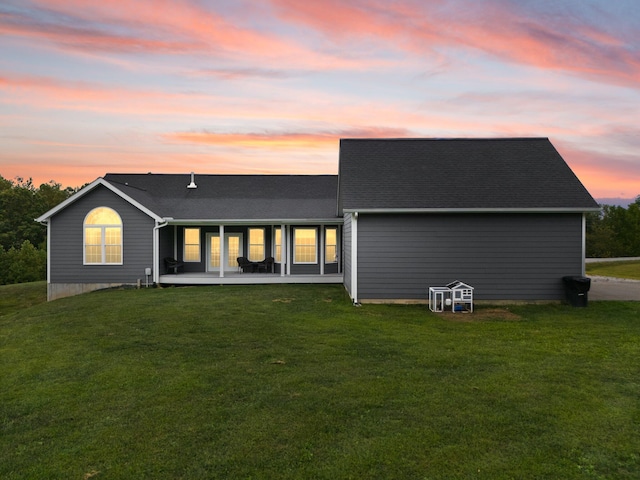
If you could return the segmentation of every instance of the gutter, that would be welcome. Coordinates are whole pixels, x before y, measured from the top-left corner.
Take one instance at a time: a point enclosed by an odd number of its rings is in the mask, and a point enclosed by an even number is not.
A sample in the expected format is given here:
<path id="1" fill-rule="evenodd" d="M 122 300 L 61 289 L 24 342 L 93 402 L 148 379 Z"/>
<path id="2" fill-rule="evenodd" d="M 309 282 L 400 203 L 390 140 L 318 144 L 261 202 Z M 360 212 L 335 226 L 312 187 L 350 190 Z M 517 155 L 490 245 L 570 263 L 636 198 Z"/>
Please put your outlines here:
<path id="1" fill-rule="evenodd" d="M 344 213 L 386 214 L 417 213 L 575 213 L 598 212 L 602 211 L 600 207 L 580 208 L 551 207 L 553 208 L 535 207 L 533 208 L 393 208 L 343 209 Z"/>
<path id="2" fill-rule="evenodd" d="M 343 224 L 343 217 L 332 217 L 330 218 L 284 219 L 280 218 L 270 219 L 177 219 L 169 218 L 163 219 L 170 225 L 211 225 L 216 226 L 221 224 L 228 225 L 279 225 L 284 223 L 288 225 L 301 224 L 301 225 L 312 224 L 332 224 L 339 225 Z"/>
<path id="3" fill-rule="evenodd" d="M 170 217 L 164 217 L 160 223 L 157 219 L 155 225 L 153 229 L 153 252 L 152 256 L 153 262 L 152 272 L 153 276 L 153 283 L 158 285 L 159 281 L 160 260 L 159 257 L 159 229 L 169 225 L 169 221 L 174 219 Z"/>
<path id="4" fill-rule="evenodd" d="M 47 285 L 51 284 L 50 283 L 50 274 L 51 270 L 50 259 L 51 246 L 50 221 L 50 217 L 45 218 L 44 220 L 42 216 L 34 220 L 39 223 L 46 226 L 47 230 L 46 234 L 47 248 L 46 271 L 46 277 Z M 49 300 L 49 291 L 47 291 L 47 300 Z"/>

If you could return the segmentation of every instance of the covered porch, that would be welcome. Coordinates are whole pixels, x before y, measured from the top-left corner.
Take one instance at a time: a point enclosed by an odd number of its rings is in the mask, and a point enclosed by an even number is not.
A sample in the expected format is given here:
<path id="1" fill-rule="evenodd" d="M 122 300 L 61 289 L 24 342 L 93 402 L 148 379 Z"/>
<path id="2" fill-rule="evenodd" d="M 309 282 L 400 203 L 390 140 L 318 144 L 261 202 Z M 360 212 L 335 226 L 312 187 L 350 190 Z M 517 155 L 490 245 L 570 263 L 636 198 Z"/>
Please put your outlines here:
<path id="1" fill-rule="evenodd" d="M 164 274 L 159 277 L 159 285 L 238 285 L 261 284 L 343 284 L 343 274 L 339 273 L 326 274 L 322 275 L 313 274 L 289 275 L 284 275 L 273 273 L 250 273 L 226 272 L 224 278 L 215 273 L 190 273 Z"/>
<path id="2" fill-rule="evenodd" d="M 173 221 L 158 226 L 156 240 L 159 254 L 157 258 L 155 283 L 162 285 L 218 285 L 231 284 L 343 283 L 341 245 L 342 219 L 326 219 L 320 222 L 302 221 L 281 223 L 252 221 L 227 221 L 223 222 L 203 221 Z M 243 268 L 247 262 L 251 268 Z"/>

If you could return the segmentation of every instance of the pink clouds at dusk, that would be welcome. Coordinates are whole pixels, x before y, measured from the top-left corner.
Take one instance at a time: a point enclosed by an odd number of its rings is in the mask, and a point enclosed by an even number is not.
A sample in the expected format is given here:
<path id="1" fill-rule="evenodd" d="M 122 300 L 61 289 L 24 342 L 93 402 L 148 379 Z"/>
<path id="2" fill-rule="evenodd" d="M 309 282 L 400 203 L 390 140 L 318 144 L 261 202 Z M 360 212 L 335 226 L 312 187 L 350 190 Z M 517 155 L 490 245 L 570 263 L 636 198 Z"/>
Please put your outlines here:
<path id="1" fill-rule="evenodd" d="M 36 185 L 52 180 L 67 186 L 80 186 L 108 172 L 215 173 L 336 173 L 340 137 L 548 137 L 594 196 L 631 198 L 640 194 L 640 8 L 635 0 L 484 0 L 402 0 L 306 1 L 282 0 L 242 1 L 150 0 L 95 2 L 76 0 L 6 0 L 0 4 L 0 173 L 5 179 L 32 178 Z"/>

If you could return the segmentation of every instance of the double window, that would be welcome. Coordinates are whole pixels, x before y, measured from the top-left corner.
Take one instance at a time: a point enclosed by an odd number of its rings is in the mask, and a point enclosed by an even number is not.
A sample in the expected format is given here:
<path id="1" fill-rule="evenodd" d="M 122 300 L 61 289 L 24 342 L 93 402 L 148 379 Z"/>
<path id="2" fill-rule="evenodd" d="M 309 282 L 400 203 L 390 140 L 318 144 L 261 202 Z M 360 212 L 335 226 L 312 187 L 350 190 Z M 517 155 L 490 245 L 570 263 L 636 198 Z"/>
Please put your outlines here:
<path id="1" fill-rule="evenodd" d="M 318 264 L 318 228 L 298 227 L 293 230 L 293 261 L 297 264 Z M 324 243 L 325 263 L 337 263 L 338 259 L 338 231 L 337 227 L 326 227 L 325 232 Z M 274 253 L 275 261 L 279 263 L 282 261 L 282 233 L 280 228 L 276 228 L 274 232 Z"/>
<path id="2" fill-rule="evenodd" d="M 83 227 L 84 233 L 84 265 L 121 265 L 123 261 L 122 221 L 118 213 L 114 210 L 108 207 L 97 207 L 89 212 L 85 218 Z"/>
<path id="3" fill-rule="evenodd" d="M 294 228 L 294 263 L 299 264 L 317 264 L 317 228 Z"/>

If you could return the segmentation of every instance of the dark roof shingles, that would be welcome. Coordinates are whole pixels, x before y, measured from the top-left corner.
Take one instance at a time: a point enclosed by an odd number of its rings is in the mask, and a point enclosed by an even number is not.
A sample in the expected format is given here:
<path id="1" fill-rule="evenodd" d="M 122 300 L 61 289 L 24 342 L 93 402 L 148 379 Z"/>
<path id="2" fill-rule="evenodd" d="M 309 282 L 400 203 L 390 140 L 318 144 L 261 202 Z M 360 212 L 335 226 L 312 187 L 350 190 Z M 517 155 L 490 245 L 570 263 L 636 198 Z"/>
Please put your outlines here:
<path id="1" fill-rule="evenodd" d="M 597 208 L 597 204 L 547 138 L 516 138 L 512 139 L 342 139 L 340 147 L 340 169 L 339 196 L 341 209 L 458 209 L 493 208 L 498 209 L 559 208 Z"/>
<path id="2" fill-rule="evenodd" d="M 243 219 L 265 220 L 290 219 L 327 219 L 336 217 L 337 175 L 195 175 L 196 189 L 187 189 L 192 177 L 188 174 L 108 174 L 103 178 L 126 194 L 160 216 L 178 219 L 218 220 Z"/>

